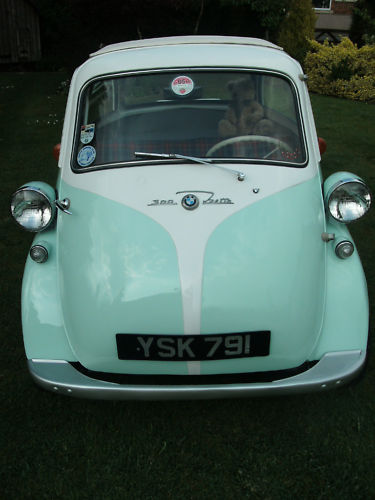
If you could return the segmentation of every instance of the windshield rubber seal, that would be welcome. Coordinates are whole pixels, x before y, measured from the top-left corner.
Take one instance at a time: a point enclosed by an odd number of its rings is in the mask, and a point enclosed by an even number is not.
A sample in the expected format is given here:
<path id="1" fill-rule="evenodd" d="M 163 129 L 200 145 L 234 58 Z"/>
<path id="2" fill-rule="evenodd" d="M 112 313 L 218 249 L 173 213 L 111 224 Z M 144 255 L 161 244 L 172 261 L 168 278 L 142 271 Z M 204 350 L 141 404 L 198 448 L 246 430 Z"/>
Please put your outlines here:
<path id="1" fill-rule="evenodd" d="M 168 164 L 183 163 L 187 164 L 186 160 L 169 159 L 137 160 L 131 160 L 107 163 L 85 167 L 76 167 L 77 150 L 80 143 L 79 136 L 79 126 L 83 112 L 82 99 L 88 86 L 97 81 L 109 80 L 126 76 L 131 76 L 143 74 L 149 74 L 185 72 L 194 73 L 192 72 L 207 71 L 211 72 L 215 71 L 230 72 L 242 74 L 246 73 L 257 74 L 266 74 L 283 78 L 291 84 L 293 97 L 298 117 L 298 127 L 301 139 L 305 159 L 303 163 L 296 163 L 273 160 L 269 160 L 240 158 L 210 158 L 211 163 L 260 165 L 285 167 L 290 168 L 305 168 L 309 162 L 309 157 L 307 145 L 305 129 L 300 98 L 296 85 L 292 78 L 283 72 L 257 68 L 241 67 L 183 67 L 167 68 L 133 71 L 99 75 L 87 81 L 80 90 L 77 102 L 73 144 L 70 162 L 71 170 L 75 173 L 79 174 L 96 171 L 112 169 L 137 167 Z"/>

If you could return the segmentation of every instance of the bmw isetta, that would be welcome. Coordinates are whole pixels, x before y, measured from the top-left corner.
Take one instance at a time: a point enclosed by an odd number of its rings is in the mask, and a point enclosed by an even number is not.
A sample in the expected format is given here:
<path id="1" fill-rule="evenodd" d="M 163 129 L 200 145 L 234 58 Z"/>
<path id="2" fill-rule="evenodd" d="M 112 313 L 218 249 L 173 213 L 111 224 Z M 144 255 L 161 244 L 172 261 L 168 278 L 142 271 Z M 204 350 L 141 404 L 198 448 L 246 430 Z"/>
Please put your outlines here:
<path id="1" fill-rule="evenodd" d="M 56 189 L 42 182 L 28 182 L 12 196 L 11 211 L 17 223 L 36 234 L 26 263 L 22 291 L 22 318 L 25 349 L 31 375 L 40 386 L 57 393 L 86 398 L 142 399 L 215 398 L 295 393 L 332 388 L 351 380 L 362 370 L 366 358 L 368 331 L 368 302 L 366 282 L 360 260 L 346 224 L 366 214 L 371 202 L 370 190 L 358 176 L 342 171 L 322 181 L 319 146 L 305 78 L 300 65 L 276 45 L 254 38 L 189 36 L 142 40 L 111 45 L 97 51 L 74 73 L 69 92 L 58 163 L 59 171 Z"/>

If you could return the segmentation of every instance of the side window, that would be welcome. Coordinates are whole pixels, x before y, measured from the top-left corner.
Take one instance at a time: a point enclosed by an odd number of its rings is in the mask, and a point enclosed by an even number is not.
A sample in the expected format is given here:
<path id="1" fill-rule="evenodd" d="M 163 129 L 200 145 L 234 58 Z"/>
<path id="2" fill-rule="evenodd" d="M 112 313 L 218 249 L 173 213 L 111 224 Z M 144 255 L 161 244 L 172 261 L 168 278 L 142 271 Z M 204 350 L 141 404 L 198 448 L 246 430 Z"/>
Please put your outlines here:
<path id="1" fill-rule="evenodd" d="M 84 117 L 84 123 L 95 123 L 101 118 L 114 111 L 116 106 L 115 97 L 114 80 L 106 80 L 104 81 L 97 82 L 88 88 L 88 94 L 85 102 Z"/>
<path id="2" fill-rule="evenodd" d="M 118 90 L 120 98 L 120 107 L 123 109 L 138 105 L 155 103 L 160 100 L 164 99 L 164 90 L 168 85 L 169 81 L 167 76 L 163 74 L 156 74 L 149 78 L 142 76 L 134 76 L 117 80 Z"/>
<path id="3" fill-rule="evenodd" d="M 262 89 L 263 87 L 263 103 L 268 109 L 279 113 L 287 118 L 295 120 L 296 116 L 294 97 L 288 82 L 282 78 L 274 77 L 266 77 L 262 78 L 263 82 Z"/>

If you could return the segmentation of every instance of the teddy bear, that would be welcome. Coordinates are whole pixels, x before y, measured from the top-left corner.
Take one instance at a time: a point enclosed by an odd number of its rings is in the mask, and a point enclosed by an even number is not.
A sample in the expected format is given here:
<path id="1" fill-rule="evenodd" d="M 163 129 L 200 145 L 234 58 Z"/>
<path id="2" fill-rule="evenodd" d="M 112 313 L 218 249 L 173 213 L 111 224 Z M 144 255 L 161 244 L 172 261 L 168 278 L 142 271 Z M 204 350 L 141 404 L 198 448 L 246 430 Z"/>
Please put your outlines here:
<path id="1" fill-rule="evenodd" d="M 218 129 L 220 137 L 225 138 L 252 134 L 254 131 L 254 127 L 264 116 L 264 110 L 262 105 L 255 100 L 255 89 L 253 81 L 250 77 L 244 77 L 239 79 L 228 82 L 227 87 L 232 97 L 232 102 L 227 110 L 224 118 L 219 122 Z"/>
<path id="2" fill-rule="evenodd" d="M 255 135 L 264 136 L 275 137 L 276 133 L 275 126 L 274 122 L 269 119 L 263 118 L 262 119 L 258 121 L 255 125 L 253 129 L 253 134 Z"/>

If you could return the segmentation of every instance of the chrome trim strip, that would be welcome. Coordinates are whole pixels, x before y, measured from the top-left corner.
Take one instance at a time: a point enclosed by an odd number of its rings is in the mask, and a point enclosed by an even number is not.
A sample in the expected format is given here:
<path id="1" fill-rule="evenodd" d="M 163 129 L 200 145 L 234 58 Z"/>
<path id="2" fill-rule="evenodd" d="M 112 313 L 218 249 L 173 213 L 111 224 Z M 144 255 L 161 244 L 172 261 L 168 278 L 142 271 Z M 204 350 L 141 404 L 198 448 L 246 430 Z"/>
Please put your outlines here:
<path id="1" fill-rule="evenodd" d="M 76 370 L 67 361 L 57 360 L 44 360 L 36 359 L 28 360 L 28 367 L 35 382 L 47 390 L 65 395 L 93 399 L 156 400 L 234 398 L 256 396 L 262 396 L 292 394 L 303 392 L 322 391 L 334 388 L 347 383 L 358 375 L 365 363 L 367 351 L 353 350 L 352 351 L 332 352 L 325 354 L 321 360 L 310 369 L 298 375 L 289 378 L 267 383 L 209 385 L 195 386 L 191 385 L 173 386 L 120 385 L 115 383 L 101 381 L 87 377 Z"/>

